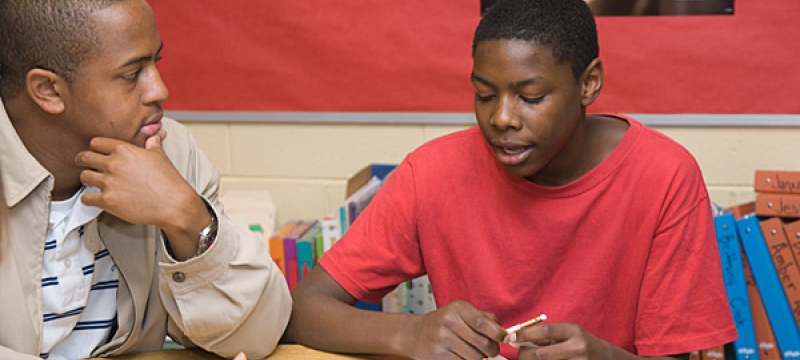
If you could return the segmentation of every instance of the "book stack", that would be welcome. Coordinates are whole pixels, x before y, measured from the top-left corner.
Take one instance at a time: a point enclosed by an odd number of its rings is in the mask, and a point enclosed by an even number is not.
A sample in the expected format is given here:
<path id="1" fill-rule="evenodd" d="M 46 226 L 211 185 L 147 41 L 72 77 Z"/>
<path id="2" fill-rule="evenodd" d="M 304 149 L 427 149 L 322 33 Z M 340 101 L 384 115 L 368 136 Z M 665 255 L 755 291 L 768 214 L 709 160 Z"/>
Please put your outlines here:
<path id="1" fill-rule="evenodd" d="M 322 248 L 322 224 L 316 220 L 292 220 L 286 222 L 273 232 L 269 239 L 270 255 L 283 274 L 290 289 L 293 289 L 302 278 L 312 270 L 318 259 L 316 248 Z"/>
<path id="2" fill-rule="evenodd" d="M 754 188 L 756 195 L 756 201 L 717 211 L 714 216 L 727 293 L 739 336 L 733 345 L 736 360 L 761 360 L 800 359 L 800 266 L 797 261 L 800 257 L 800 171 L 776 171 L 758 170 L 755 177 Z"/>
<path id="3" fill-rule="evenodd" d="M 796 219 L 800 218 L 800 171 L 791 171 L 785 170 L 779 171 L 761 170 L 757 170 L 755 175 L 754 188 L 756 195 L 756 214 L 763 217 L 777 217 L 789 219 Z"/>
<path id="4" fill-rule="evenodd" d="M 387 176 L 396 165 L 373 164 L 362 169 L 348 180 L 347 187 L 346 200 L 332 212 L 320 220 L 291 220 L 284 223 L 271 234 L 268 241 L 271 256 L 285 277 L 289 288 L 293 289 L 306 274 L 311 271 L 321 257 L 344 233 L 369 203 Z M 359 304 L 362 308 L 380 308 L 378 304 Z"/>

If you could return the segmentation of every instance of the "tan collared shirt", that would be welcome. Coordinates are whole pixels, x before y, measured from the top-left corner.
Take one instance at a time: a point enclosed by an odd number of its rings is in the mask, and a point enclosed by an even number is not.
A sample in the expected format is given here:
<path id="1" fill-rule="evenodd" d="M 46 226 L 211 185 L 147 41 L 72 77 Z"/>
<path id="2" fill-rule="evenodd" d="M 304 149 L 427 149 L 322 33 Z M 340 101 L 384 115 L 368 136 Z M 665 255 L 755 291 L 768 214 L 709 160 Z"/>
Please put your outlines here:
<path id="1" fill-rule="evenodd" d="M 162 146 L 179 172 L 212 206 L 219 218 L 219 228 L 215 245 L 202 255 L 184 262 L 176 262 L 167 255 L 160 232 L 156 227 L 132 224 L 104 212 L 85 226 L 85 245 L 96 252 L 103 243 L 117 266 L 120 275 L 117 308 L 117 329 L 111 340 L 91 355 L 96 356 L 157 350 L 161 348 L 166 334 L 184 345 L 200 347 L 226 357 L 231 357 L 244 350 L 250 358 L 263 358 L 273 351 L 287 324 L 291 310 L 291 299 L 284 278 L 257 237 L 246 229 L 235 225 L 223 213 L 218 198 L 219 174 L 207 158 L 197 147 L 189 131 L 173 120 L 165 118 L 162 122 L 169 135 Z M 0 266 L 0 320 L 0 358 L 37 359 L 42 333 L 41 271 L 53 178 L 26 149 L 16 133 L 0 102 L 0 165 L 7 204 L 9 208 L 8 241 L 2 244 Z"/>

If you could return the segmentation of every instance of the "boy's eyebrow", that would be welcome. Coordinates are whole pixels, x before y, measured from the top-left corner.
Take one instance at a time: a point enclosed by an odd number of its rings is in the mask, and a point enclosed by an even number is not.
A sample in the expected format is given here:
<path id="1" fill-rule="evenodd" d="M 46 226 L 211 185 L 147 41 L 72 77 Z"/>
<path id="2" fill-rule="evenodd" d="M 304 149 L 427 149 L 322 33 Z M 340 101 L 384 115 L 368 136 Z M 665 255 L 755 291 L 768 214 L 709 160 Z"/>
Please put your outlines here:
<path id="1" fill-rule="evenodd" d="M 546 78 L 539 76 L 535 76 L 530 78 L 518 81 L 511 84 L 511 87 L 516 88 L 525 87 L 523 86 L 538 84 L 546 82 Z M 471 73 L 471 80 L 479 82 L 490 86 L 495 85 L 488 80 L 479 76 L 474 73 Z"/>
<path id="2" fill-rule="evenodd" d="M 150 55 L 145 55 L 143 56 L 137 57 L 129 60 L 122 64 L 119 68 L 124 68 L 131 65 L 136 64 L 140 62 L 146 61 L 152 58 L 152 56 Z M 163 42 L 156 52 L 156 57 L 159 55 L 162 50 L 164 46 Z"/>

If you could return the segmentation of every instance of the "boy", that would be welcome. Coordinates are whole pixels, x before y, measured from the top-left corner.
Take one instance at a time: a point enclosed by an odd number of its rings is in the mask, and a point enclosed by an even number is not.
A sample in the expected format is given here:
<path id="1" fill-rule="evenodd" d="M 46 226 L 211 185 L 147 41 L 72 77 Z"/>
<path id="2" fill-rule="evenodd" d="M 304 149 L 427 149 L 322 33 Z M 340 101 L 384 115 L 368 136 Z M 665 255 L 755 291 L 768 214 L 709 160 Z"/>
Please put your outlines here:
<path id="1" fill-rule="evenodd" d="M 163 116 L 162 104 L 169 95 L 156 67 L 162 45 L 153 12 L 145 0 L 1 0 L 0 11 L 0 164 L 9 214 L 8 237 L 2 245 L 0 267 L 0 358 L 22 359 L 29 358 L 71 359 L 160 350 L 167 334 L 184 346 L 199 347 L 229 358 L 244 350 L 251 358 L 263 358 L 273 351 L 289 319 L 291 300 L 284 279 L 257 238 L 245 229 L 236 227 L 224 214 L 218 199 L 219 175 L 183 126 Z"/>
<path id="2" fill-rule="evenodd" d="M 317 348 L 340 352 L 390 354 L 420 359 L 479 359 L 496 355 L 524 359 L 595 359 L 688 358 L 688 352 L 726 343 L 737 337 L 723 287 L 708 196 L 698 167 L 691 155 L 676 143 L 629 118 L 617 115 L 586 115 L 586 109 L 597 97 L 604 82 L 593 15 L 582 0 L 507 0 L 492 5 L 477 27 L 473 44 L 473 82 L 478 127 L 459 132 L 429 142 L 407 156 L 352 227 L 293 292 L 295 305 L 286 338 Z M 378 301 L 398 284 L 424 274 L 429 276 L 439 309 L 424 315 L 394 314 L 363 311 L 349 306 L 357 300 Z M 547 322 L 507 334 L 504 329 L 542 314 L 549 316 Z M 516 349 L 505 343 L 539 344 Z"/>

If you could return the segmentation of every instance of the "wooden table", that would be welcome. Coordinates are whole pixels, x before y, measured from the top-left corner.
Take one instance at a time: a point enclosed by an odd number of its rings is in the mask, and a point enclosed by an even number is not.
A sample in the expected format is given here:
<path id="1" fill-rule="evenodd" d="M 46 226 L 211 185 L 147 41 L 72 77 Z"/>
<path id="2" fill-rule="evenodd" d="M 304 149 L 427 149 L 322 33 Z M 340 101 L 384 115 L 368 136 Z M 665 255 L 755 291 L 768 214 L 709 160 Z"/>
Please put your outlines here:
<path id="1" fill-rule="evenodd" d="M 326 360 L 338 360 L 369 359 L 370 357 L 335 354 L 312 349 L 301 345 L 291 344 L 280 344 L 275 351 L 267 360 L 291 360 L 295 359 Z M 167 350 L 145 353 L 126 355 L 112 358 L 114 359 L 139 360 L 219 360 L 223 358 L 199 349 L 193 349 L 189 350 Z"/>

